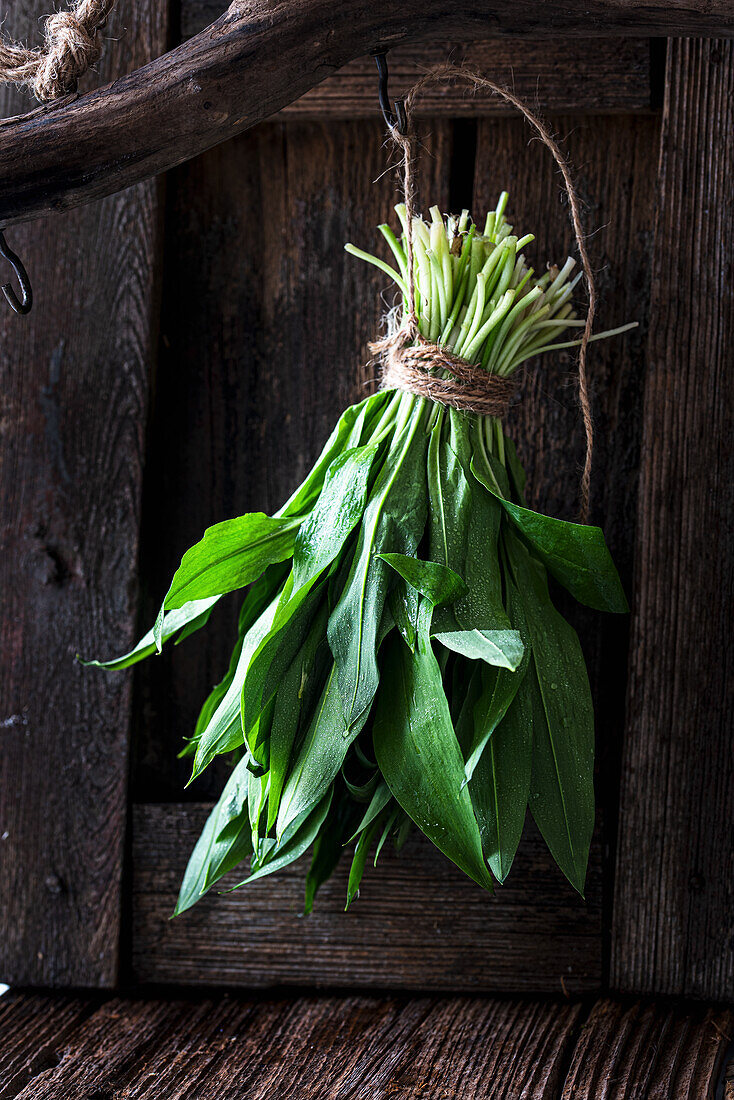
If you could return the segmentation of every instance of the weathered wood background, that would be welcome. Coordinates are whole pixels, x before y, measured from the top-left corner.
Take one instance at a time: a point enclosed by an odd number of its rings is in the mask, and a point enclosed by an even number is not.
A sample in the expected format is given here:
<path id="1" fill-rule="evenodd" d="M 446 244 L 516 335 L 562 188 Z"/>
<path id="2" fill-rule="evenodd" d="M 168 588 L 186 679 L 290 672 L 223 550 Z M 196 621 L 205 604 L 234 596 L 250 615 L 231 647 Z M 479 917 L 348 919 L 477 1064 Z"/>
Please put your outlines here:
<path id="1" fill-rule="evenodd" d="M 638 320 L 636 332 L 593 348 L 590 361 L 597 432 L 593 503 L 634 603 L 631 623 L 562 605 L 579 630 L 590 667 L 598 718 L 600 816 L 586 905 L 567 891 L 532 836 L 511 884 L 489 905 L 421 843 L 367 878 L 354 915 L 339 916 L 341 880 L 325 891 L 310 922 L 298 919 L 299 874 L 225 899 L 215 895 L 180 921 L 168 922 L 181 869 L 207 801 L 220 790 L 221 769 L 184 791 L 188 767 L 175 756 L 206 692 L 225 670 L 238 611 L 236 598 L 222 602 L 206 631 L 131 674 L 108 676 L 74 666 L 74 652 L 111 656 L 149 625 L 183 550 L 211 523 L 251 509 L 274 509 L 303 476 L 341 409 L 375 385 L 366 350 L 384 308 L 385 278 L 342 252 L 347 239 L 371 249 L 398 196 L 369 62 L 356 62 L 277 117 L 173 171 L 163 180 L 9 235 L 32 276 L 37 301 L 28 319 L 1 314 L 3 547 L 0 604 L 4 658 L 0 676 L 0 979 L 24 984 L 113 987 L 118 980 L 234 985 L 296 984 L 541 992 L 618 988 L 732 999 L 730 706 L 726 657 L 732 601 L 731 456 L 733 281 L 731 277 L 732 43 L 686 41 L 666 46 L 658 40 L 607 40 L 477 44 L 469 58 L 535 101 L 565 140 L 587 208 L 591 250 L 602 293 L 599 326 Z M 427 102 L 419 183 L 423 204 L 482 211 L 506 188 L 515 225 L 536 232 L 535 263 L 564 258 L 573 244 L 559 180 L 547 153 L 500 106 L 455 92 Z M 574 516 L 582 445 L 570 356 L 557 356 L 527 373 L 524 400 L 509 423 L 526 465 L 532 503 L 562 517 Z M 106 52 L 105 73 L 122 72 L 200 26 L 201 4 L 183 3 L 179 29 L 160 4 L 119 4 L 115 26 L 128 32 Z M 437 55 L 408 48 L 394 58 L 395 95 Z M 29 33 L 43 5 L 27 0 L 6 24 L 13 34 Z M 386 938 L 391 946 L 376 968 L 360 948 Z M 268 954 L 256 960 L 249 937 L 256 926 L 268 934 Z M 420 914 L 407 901 L 418 883 L 425 892 Z M 471 943 L 481 947 L 482 967 L 470 965 Z"/>

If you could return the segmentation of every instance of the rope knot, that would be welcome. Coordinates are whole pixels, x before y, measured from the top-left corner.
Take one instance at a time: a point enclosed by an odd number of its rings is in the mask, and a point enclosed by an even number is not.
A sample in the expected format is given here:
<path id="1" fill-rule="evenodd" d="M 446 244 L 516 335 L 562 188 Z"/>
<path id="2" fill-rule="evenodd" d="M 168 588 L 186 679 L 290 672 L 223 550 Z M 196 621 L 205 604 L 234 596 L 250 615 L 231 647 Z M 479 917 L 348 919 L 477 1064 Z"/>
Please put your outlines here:
<path id="1" fill-rule="evenodd" d="M 78 80 L 101 57 L 102 47 L 98 35 L 114 5 L 114 0 L 77 0 L 72 9 L 54 13 L 46 18 L 44 28 L 44 45 L 42 49 L 31 49 L 0 39 L 0 81 L 28 85 L 40 102 L 48 102 L 76 90 Z"/>
<path id="2" fill-rule="evenodd" d="M 419 335 L 415 344 L 407 343 L 414 336 L 408 327 L 370 345 L 370 351 L 382 361 L 381 387 L 385 389 L 397 389 L 412 393 L 437 403 L 480 416 L 505 417 L 516 392 L 516 381 L 491 373 L 479 366 L 470 364 L 444 347 L 429 342 Z"/>

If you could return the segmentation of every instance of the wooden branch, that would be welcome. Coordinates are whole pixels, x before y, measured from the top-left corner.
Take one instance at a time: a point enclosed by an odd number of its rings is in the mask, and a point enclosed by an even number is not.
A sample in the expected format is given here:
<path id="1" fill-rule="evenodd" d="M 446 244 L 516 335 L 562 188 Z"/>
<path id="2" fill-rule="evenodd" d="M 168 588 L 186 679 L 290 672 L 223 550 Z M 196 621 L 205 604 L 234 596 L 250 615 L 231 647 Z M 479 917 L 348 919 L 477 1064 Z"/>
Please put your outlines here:
<path id="1" fill-rule="evenodd" d="M 691 0 L 670 5 L 662 0 L 548 0 L 508 5 L 496 0 L 458 0 L 450 6 L 443 0 L 385 0 L 377 5 L 360 0 L 289 0 L 236 0 L 222 17 L 187 43 L 103 89 L 5 122 L 0 128 L 0 225 L 7 225 L 92 201 L 166 170 L 268 117 L 353 59 L 370 52 L 421 39 L 468 39 L 524 34 L 536 37 L 634 35 L 734 35 L 734 0 Z"/>

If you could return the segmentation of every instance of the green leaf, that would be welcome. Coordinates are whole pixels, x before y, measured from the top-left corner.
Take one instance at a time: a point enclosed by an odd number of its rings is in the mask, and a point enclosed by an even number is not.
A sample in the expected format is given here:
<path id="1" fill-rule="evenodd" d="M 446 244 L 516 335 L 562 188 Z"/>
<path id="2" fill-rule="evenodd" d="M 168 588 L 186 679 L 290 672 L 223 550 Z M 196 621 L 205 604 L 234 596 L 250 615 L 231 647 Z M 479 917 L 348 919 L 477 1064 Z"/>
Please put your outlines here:
<path id="1" fill-rule="evenodd" d="M 306 877 L 304 905 L 304 916 L 312 913 L 315 896 L 320 887 L 331 877 L 341 858 L 343 851 L 341 838 L 345 820 L 348 815 L 349 807 L 343 799 L 332 803 L 328 816 L 314 842 L 311 864 Z"/>
<path id="2" fill-rule="evenodd" d="M 272 847 L 266 859 L 244 880 L 231 889 L 234 890 L 275 872 L 297 860 L 311 845 L 319 833 L 329 810 L 333 793 L 331 789 L 304 822 L 284 844 Z"/>
<path id="3" fill-rule="evenodd" d="M 427 442 L 424 429 L 425 411 L 423 404 L 413 400 L 406 402 L 407 422 L 394 440 L 366 507 L 349 576 L 329 620 L 328 639 L 336 663 L 345 724 L 349 727 L 370 707 L 379 683 L 377 659 L 377 634 L 382 618 L 391 575 L 390 569 L 377 555 L 384 552 L 414 553 L 422 535 L 426 520 L 425 453 Z"/>
<path id="4" fill-rule="evenodd" d="M 347 894 L 346 911 L 358 894 L 364 870 L 367 855 L 379 822 L 373 821 L 362 833 L 356 846 L 349 874 Z"/>
<path id="5" fill-rule="evenodd" d="M 260 576 L 271 563 L 280 562 L 292 556 L 296 534 L 301 522 L 301 517 L 271 517 L 261 513 L 251 513 L 215 525 L 206 530 L 202 539 L 184 554 L 180 565 L 174 576 L 154 628 L 154 636 L 159 650 L 162 643 L 163 617 L 165 611 L 180 607 L 187 602 L 221 595 L 245 586 Z"/>
<path id="6" fill-rule="evenodd" d="M 295 540 L 292 585 L 294 592 L 312 580 L 337 557 L 347 538 L 361 518 L 366 504 L 371 468 L 379 446 L 373 445 L 350 449 L 334 459 L 327 472 L 321 494 L 314 508 L 301 525 Z"/>
<path id="7" fill-rule="evenodd" d="M 264 766 L 268 766 L 266 744 L 275 697 L 290 666 L 308 637 L 314 622 L 318 620 L 320 637 L 324 637 L 328 610 L 323 600 L 325 581 L 322 577 L 313 587 L 307 584 L 300 588 L 292 598 L 285 603 L 281 600 L 269 630 L 260 642 L 249 663 L 242 688 L 241 705 L 242 728 L 254 758 Z"/>
<path id="8" fill-rule="evenodd" d="M 398 630 L 404 641 L 411 651 L 415 648 L 417 633 L 417 625 L 418 607 L 420 595 L 416 589 L 400 577 L 398 583 L 389 591 L 388 605 Z"/>
<path id="9" fill-rule="evenodd" d="M 375 790 L 369 805 L 359 825 L 347 843 L 355 841 L 358 835 L 362 832 L 375 820 L 392 798 L 391 792 L 387 784 L 382 780 L 378 785 Z"/>
<path id="10" fill-rule="evenodd" d="M 449 567 L 440 563 L 421 560 L 411 555 L 391 553 L 382 553 L 378 556 L 389 565 L 410 585 L 426 598 L 434 606 L 454 601 L 467 593 L 467 586 L 459 575 Z"/>
<path id="11" fill-rule="evenodd" d="M 480 692 L 473 706 L 472 717 L 473 733 L 465 754 L 466 758 L 465 773 L 467 781 L 470 780 L 486 746 L 511 704 L 526 673 L 530 655 L 529 634 L 520 596 L 510 578 L 506 577 L 505 582 L 507 605 L 509 615 L 523 641 L 524 653 L 520 664 L 515 671 L 509 671 L 505 668 L 482 665 L 480 672 Z"/>
<path id="12" fill-rule="evenodd" d="M 386 391 L 379 391 L 361 402 L 347 408 L 341 416 L 324 447 L 318 460 L 305 480 L 292 495 L 278 514 L 282 516 L 295 516 L 307 514 L 313 507 L 322 489 L 326 473 L 334 458 L 343 453 L 345 449 L 357 446 L 370 435 L 370 427 L 377 422 L 389 403 L 391 395 Z"/>
<path id="13" fill-rule="evenodd" d="M 173 916 L 177 916 L 192 906 L 216 881 L 250 855 L 252 851 L 249 822 L 246 806 L 247 782 L 248 773 L 242 760 L 232 773 L 219 800 L 209 816 L 188 863 Z"/>
<path id="14" fill-rule="evenodd" d="M 281 796 L 298 731 L 307 721 L 323 688 L 325 675 L 328 668 L 327 658 L 328 654 L 324 638 L 325 620 L 320 613 L 316 618 L 302 647 L 296 655 L 278 687 L 270 733 L 269 761 L 270 771 L 270 785 L 268 823 L 269 831 L 277 819 Z"/>
<path id="15" fill-rule="evenodd" d="M 468 630 L 463 630 L 435 632 L 433 636 L 448 649 L 470 659 L 483 660 L 489 664 L 510 670 L 517 670 L 523 658 L 524 648 L 520 634 L 514 630 Z"/>
<path id="16" fill-rule="evenodd" d="M 593 783 L 594 737 L 593 705 L 584 659 L 576 633 L 556 610 L 550 600 L 544 568 L 528 552 L 522 544 L 507 531 L 505 541 L 513 578 L 521 597 L 532 648 L 530 667 L 519 690 L 525 696 L 532 714 L 533 736 L 533 761 L 529 805 L 534 818 L 554 858 L 565 875 L 579 892 L 583 892 L 590 842 L 594 826 L 594 796 Z"/>
<path id="17" fill-rule="evenodd" d="M 526 672 L 526 665 L 511 673 L 505 669 L 486 666 L 481 670 L 482 684 L 482 693 L 474 711 L 474 735 L 465 767 L 466 780 L 470 780 L 487 744 L 505 715 L 516 694 Z"/>
<path id="18" fill-rule="evenodd" d="M 471 450 L 468 421 L 454 413 L 445 424 L 440 418 L 431 434 L 428 453 L 430 556 L 463 577 L 467 587 L 467 593 L 451 605 L 439 608 L 434 616 L 432 631 L 447 647 L 467 657 L 513 669 L 520 663 L 523 650 L 521 638 L 512 628 L 503 606 L 498 554 L 498 541 L 501 512 L 500 506 L 483 492 L 475 479 L 468 477 Z"/>
<path id="19" fill-rule="evenodd" d="M 491 877 L 482 857 L 481 841 L 468 790 L 464 785 L 464 763 L 452 724 L 439 668 L 425 629 L 419 637 L 414 655 L 396 638 L 387 648 L 383 663 L 383 685 L 377 701 L 373 726 L 373 741 L 378 764 L 389 787 L 400 806 L 442 852 L 481 886 L 492 890 Z"/>
<path id="20" fill-rule="evenodd" d="M 236 673 L 245 636 L 250 628 L 274 598 L 285 576 L 285 571 L 283 565 L 277 564 L 270 567 L 249 589 L 241 607 L 238 619 L 238 635 L 225 676 L 212 690 L 203 705 L 198 717 L 193 737 L 188 740 L 186 746 L 178 756 L 187 756 L 195 754 L 199 739 L 228 690 Z"/>
<path id="21" fill-rule="evenodd" d="M 525 695 L 520 691 L 512 701 L 498 726 L 494 731 L 477 763 L 469 789 L 480 831 L 484 854 L 495 877 L 502 883 L 506 880 L 522 835 L 530 789 L 533 739 L 532 715 L 529 711 Z"/>
<path id="22" fill-rule="evenodd" d="M 156 646 L 154 628 L 148 631 L 132 650 L 123 656 L 106 661 L 77 659 L 82 665 L 113 671 L 125 669 L 159 651 L 163 643 L 180 631 L 182 635 L 179 640 L 183 640 L 183 633 L 189 634 L 205 625 L 214 606 L 220 597 L 216 595 L 208 598 L 191 601 L 165 615 L 161 624 L 160 645 Z"/>
<path id="23" fill-rule="evenodd" d="M 317 707 L 286 783 L 281 799 L 275 834 L 281 838 L 294 822 L 321 799 L 341 768 L 349 748 L 367 720 L 369 709 L 358 717 L 348 730 L 345 724 L 342 699 L 338 683 L 337 666 L 333 665 Z"/>
<path id="24" fill-rule="evenodd" d="M 618 613 L 628 612 L 629 608 L 618 573 L 605 542 L 602 530 L 596 527 L 573 523 L 540 514 L 504 498 L 499 494 L 481 461 L 475 456 L 472 469 L 476 477 L 500 504 L 551 574 L 580 602 L 597 610 Z"/>
<path id="25" fill-rule="evenodd" d="M 249 664 L 262 639 L 269 630 L 276 612 L 278 600 L 276 596 L 246 633 L 235 672 L 225 693 L 200 736 L 193 767 L 192 780 L 202 772 L 216 755 L 229 752 L 245 743 L 241 719 L 241 692 Z"/>

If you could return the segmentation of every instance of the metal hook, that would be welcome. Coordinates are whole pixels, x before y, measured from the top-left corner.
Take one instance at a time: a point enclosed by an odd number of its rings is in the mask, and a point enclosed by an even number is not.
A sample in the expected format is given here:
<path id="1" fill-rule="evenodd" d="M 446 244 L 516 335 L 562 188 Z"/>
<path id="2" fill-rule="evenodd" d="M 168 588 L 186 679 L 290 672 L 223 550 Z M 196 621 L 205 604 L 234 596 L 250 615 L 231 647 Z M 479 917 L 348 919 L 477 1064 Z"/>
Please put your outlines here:
<path id="1" fill-rule="evenodd" d="M 14 289 L 10 283 L 3 284 L 1 288 L 4 296 L 11 308 L 18 314 L 24 315 L 29 313 L 32 307 L 33 295 L 31 284 L 25 268 L 21 260 L 9 247 L 5 239 L 4 230 L 0 230 L 0 255 L 10 263 L 19 282 L 22 294 L 22 300 L 19 300 Z"/>
<path id="2" fill-rule="evenodd" d="M 385 53 L 375 53 L 374 56 L 378 71 L 378 93 L 380 105 L 387 126 L 392 130 L 396 130 L 401 136 L 405 136 L 407 132 L 407 119 L 403 98 L 395 99 L 395 114 L 391 109 L 388 91 L 388 65 Z"/>

